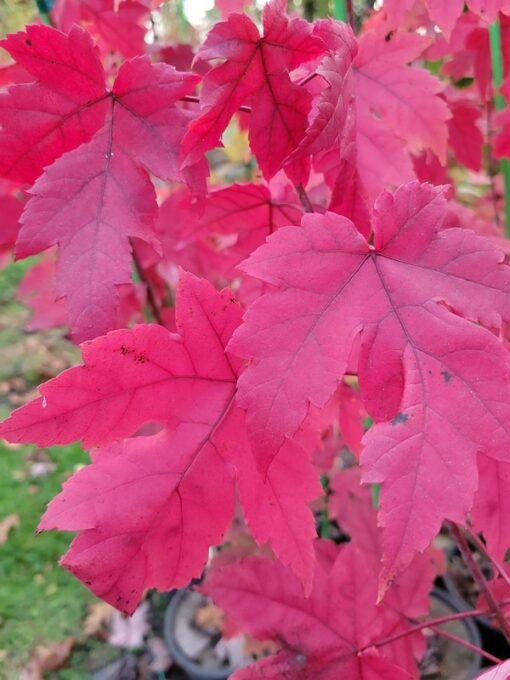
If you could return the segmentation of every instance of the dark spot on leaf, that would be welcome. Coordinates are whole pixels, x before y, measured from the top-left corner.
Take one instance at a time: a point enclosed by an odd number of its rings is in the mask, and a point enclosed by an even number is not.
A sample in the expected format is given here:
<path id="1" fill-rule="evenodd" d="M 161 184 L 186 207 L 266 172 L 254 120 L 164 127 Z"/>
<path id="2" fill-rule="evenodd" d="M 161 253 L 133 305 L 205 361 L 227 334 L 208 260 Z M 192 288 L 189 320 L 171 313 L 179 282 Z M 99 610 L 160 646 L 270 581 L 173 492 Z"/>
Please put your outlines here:
<path id="1" fill-rule="evenodd" d="M 399 412 L 392 420 L 391 423 L 394 426 L 400 424 L 402 424 L 408 421 L 409 417 L 408 415 Z"/>
<path id="2" fill-rule="evenodd" d="M 32 42 L 31 40 L 27 38 L 25 41 L 26 45 L 31 46 L 32 46 Z"/>
<path id="3" fill-rule="evenodd" d="M 87 585 L 91 585 L 92 581 L 91 583 L 91 580 L 86 580 L 85 583 Z"/>
<path id="4" fill-rule="evenodd" d="M 448 383 L 451 381 L 452 377 L 453 377 L 451 373 L 446 370 L 441 371 L 441 373 L 443 377 L 445 382 Z"/>
<path id="5" fill-rule="evenodd" d="M 136 363 L 140 363 L 142 364 L 147 362 L 148 360 L 146 356 L 142 353 L 138 353 L 140 354 L 136 354 L 134 358 L 135 362 Z"/>

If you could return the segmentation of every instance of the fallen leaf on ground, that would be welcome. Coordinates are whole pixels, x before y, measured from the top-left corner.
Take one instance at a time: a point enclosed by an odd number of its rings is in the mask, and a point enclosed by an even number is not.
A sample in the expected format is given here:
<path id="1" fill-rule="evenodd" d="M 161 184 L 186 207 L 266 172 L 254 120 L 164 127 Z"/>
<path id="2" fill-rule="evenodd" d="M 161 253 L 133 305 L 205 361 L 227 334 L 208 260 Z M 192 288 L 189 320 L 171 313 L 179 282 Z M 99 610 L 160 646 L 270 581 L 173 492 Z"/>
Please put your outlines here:
<path id="1" fill-rule="evenodd" d="M 18 514 L 10 514 L 0 521 L 0 545 L 5 543 L 7 541 L 10 531 L 14 528 L 18 526 L 20 522 Z"/>
<path id="2" fill-rule="evenodd" d="M 98 601 L 91 604 L 88 609 L 88 612 L 83 624 L 83 633 L 86 638 L 99 635 L 105 632 L 108 625 L 111 622 L 114 610 L 110 605 L 102 601 Z"/>
<path id="3" fill-rule="evenodd" d="M 72 651 L 74 643 L 74 638 L 68 636 L 64 641 L 45 645 L 38 645 L 34 650 L 31 659 L 20 675 L 20 680 L 42 680 L 45 672 L 60 670 L 68 659 Z"/>

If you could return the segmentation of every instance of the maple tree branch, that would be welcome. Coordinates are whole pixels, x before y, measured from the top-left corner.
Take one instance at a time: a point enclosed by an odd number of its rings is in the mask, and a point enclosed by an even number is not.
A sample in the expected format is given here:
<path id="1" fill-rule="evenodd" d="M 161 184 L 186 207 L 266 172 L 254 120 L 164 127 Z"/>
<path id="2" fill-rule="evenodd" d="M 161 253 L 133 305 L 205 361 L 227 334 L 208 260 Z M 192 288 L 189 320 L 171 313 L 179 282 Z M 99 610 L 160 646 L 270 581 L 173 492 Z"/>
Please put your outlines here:
<path id="1" fill-rule="evenodd" d="M 476 561 L 466 539 L 459 526 L 455 522 L 450 522 L 451 531 L 454 538 L 460 551 L 464 561 L 468 567 L 475 582 L 486 599 L 490 609 L 494 614 L 506 639 L 510 644 L 510 629 L 506 620 L 505 616 L 490 589 L 480 567 Z"/>
<path id="2" fill-rule="evenodd" d="M 383 639 L 372 643 L 359 651 L 363 651 L 371 646 L 376 647 L 381 647 L 420 631 L 421 629 L 429 628 L 454 621 L 469 618 L 474 618 L 482 616 L 489 617 L 495 617 L 494 613 L 489 608 L 472 609 L 467 611 L 457 612 L 421 622 L 406 630 Z M 510 599 L 504 599 L 501 604 L 510 604 Z"/>
<path id="3" fill-rule="evenodd" d="M 150 309 L 154 321 L 155 321 L 160 325 L 164 325 L 160 310 L 155 297 L 154 291 L 150 282 L 147 278 L 137 254 L 133 241 L 131 239 L 131 243 L 133 260 L 137 274 L 140 280 L 145 287 L 147 296 L 147 303 Z"/>
<path id="4" fill-rule="evenodd" d="M 468 533 L 470 539 L 476 546 L 486 557 L 492 564 L 495 569 L 500 575 L 510 589 L 510 577 L 504 568 L 504 566 L 497 559 L 490 555 L 485 545 L 471 528 Z"/>
<path id="5" fill-rule="evenodd" d="M 312 204 L 304 187 L 300 184 L 294 185 L 296 192 L 303 207 L 306 213 L 313 213 L 314 211 Z"/>
<path id="6" fill-rule="evenodd" d="M 429 626 L 430 630 L 441 637 L 454 642 L 477 654 L 486 658 L 496 664 L 502 663 L 503 660 L 493 655 L 481 648 L 473 644 L 454 634 L 444 630 L 436 626 Z"/>

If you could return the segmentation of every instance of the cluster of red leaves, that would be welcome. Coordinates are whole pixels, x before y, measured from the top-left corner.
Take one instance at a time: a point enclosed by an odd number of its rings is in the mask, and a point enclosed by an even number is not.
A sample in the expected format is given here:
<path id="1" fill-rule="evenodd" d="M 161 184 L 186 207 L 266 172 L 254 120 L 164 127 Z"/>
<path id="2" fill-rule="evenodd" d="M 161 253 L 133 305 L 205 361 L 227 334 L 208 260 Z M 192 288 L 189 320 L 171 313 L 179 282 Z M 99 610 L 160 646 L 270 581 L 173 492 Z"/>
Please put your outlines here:
<path id="1" fill-rule="evenodd" d="M 324 19 L 310 23 L 286 13 L 286 0 L 271 0 L 263 7 L 261 28 L 242 9 L 244 2 L 217 2 L 224 19 L 214 25 L 194 56 L 190 46 L 153 45 L 145 55 L 144 31 L 151 3 L 127 0 L 116 6 L 102 0 L 59 0 L 52 15 L 58 29 L 35 24 L 1 42 L 13 60 L 0 74 L 4 90 L 0 95 L 0 254 L 21 258 L 46 252 L 22 282 L 18 295 L 34 308 L 33 329 L 65 324 L 82 347 L 83 362 L 40 387 L 41 397 L 18 410 L 0 426 L 2 438 L 46 446 L 79 440 L 92 449 L 91 464 L 72 476 L 44 514 L 39 528 L 79 532 L 61 562 L 100 597 L 131 614 L 147 588 L 174 589 L 201 575 L 211 547 L 221 543 L 235 513 L 236 493 L 251 535 L 260 546 L 268 543 L 279 562 L 253 557 L 212 569 L 204 587 L 247 633 L 280 641 L 281 653 L 237 677 L 415 677 L 424 639 L 405 627 L 428 611 L 427 596 L 439 563 L 426 552 L 445 519 L 470 525 L 484 536 L 488 552 L 501 562 L 510 543 L 510 357 L 507 344 L 510 318 L 510 276 L 500 224 L 500 198 L 491 160 L 483 173 L 482 146 L 489 140 L 497 157 L 510 155 L 509 112 L 493 117 L 488 22 L 500 14 L 504 58 L 510 62 L 510 3 L 501 0 L 442 3 L 431 0 L 386 1 L 384 10 L 371 14 L 358 37 L 344 23 Z M 235 117 L 248 132 L 250 151 L 261 172 L 248 183 L 208 189 L 206 153 L 220 146 L 224 131 Z M 318 541 L 312 503 L 322 496 L 321 504 L 353 538 L 347 547 Z M 378 521 L 361 486 L 381 484 Z M 338 453 L 348 447 L 360 466 L 339 474 Z M 481 197 L 462 197 L 451 176 L 467 177 Z M 147 301 L 160 324 L 139 324 Z M 323 495 L 318 474 L 331 478 L 332 495 Z M 437 61 L 440 78 L 425 67 Z M 132 282 L 133 258 L 141 281 Z M 367 414 L 375 424 L 363 435 Z"/>

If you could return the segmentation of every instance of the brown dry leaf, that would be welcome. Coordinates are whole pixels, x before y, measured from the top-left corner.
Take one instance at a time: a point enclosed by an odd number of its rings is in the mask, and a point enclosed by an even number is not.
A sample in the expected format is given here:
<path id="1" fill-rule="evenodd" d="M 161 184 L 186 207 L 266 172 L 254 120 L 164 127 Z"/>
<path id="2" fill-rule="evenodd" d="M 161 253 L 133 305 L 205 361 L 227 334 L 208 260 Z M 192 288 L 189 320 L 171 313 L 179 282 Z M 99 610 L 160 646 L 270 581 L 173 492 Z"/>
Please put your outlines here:
<path id="1" fill-rule="evenodd" d="M 110 623 L 114 610 L 110 605 L 105 602 L 100 601 L 91 604 L 88 609 L 88 613 L 83 624 L 83 633 L 86 638 L 103 634 L 106 634 L 106 630 Z"/>
<path id="2" fill-rule="evenodd" d="M 7 541 L 10 530 L 18 526 L 20 522 L 18 515 L 13 513 L 7 516 L 2 520 L 0 522 L 0 545 L 4 544 Z"/>
<path id="3" fill-rule="evenodd" d="M 224 619 L 224 613 L 212 603 L 208 603 L 198 608 L 195 614 L 194 621 L 198 627 L 209 632 L 218 632 L 222 630 Z"/>
<path id="4" fill-rule="evenodd" d="M 74 644 L 74 638 L 68 636 L 64 641 L 56 643 L 51 643 L 47 645 L 38 645 L 34 650 L 31 659 L 20 675 L 20 680 L 42 680 L 45 672 L 60 670 L 69 658 Z"/>

